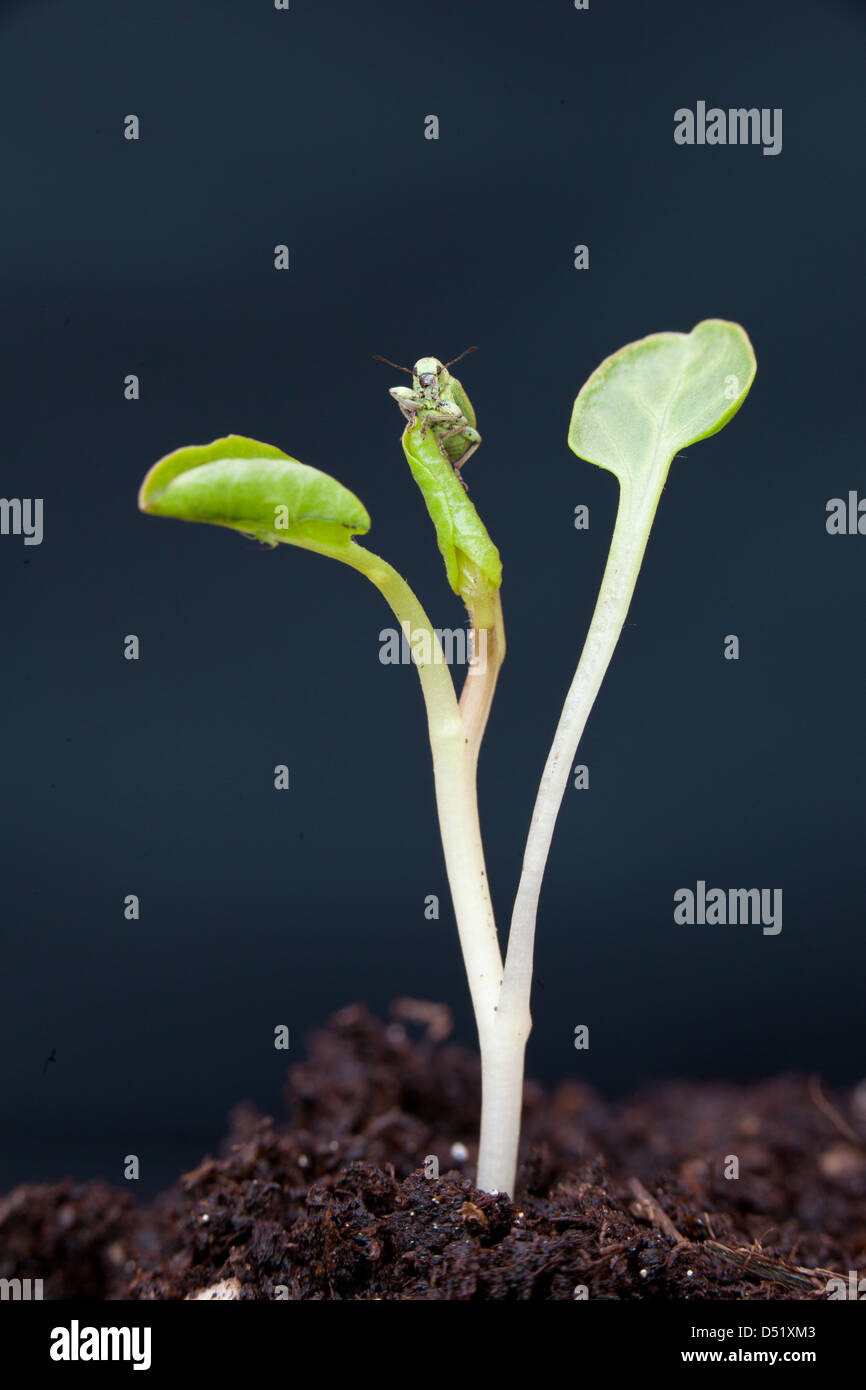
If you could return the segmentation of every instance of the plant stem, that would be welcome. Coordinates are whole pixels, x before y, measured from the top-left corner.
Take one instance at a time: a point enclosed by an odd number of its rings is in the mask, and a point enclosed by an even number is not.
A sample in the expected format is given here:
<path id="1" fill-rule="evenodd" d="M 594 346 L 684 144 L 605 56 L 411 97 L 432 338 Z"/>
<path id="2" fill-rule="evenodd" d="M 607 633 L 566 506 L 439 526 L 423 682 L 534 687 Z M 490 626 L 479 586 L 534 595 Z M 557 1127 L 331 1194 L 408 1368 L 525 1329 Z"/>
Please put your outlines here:
<path id="1" fill-rule="evenodd" d="M 334 556 L 365 574 L 381 592 L 400 623 L 412 633 L 426 632 L 434 660 L 416 663 L 427 712 L 440 831 L 457 926 L 478 1032 L 482 1074 L 482 1106 L 477 1185 L 483 1190 L 513 1193 L 522 1103 L 523 1058 L 530 1025 L 528 1007 L 522 1021 L 513 1007 L 506 1016 L 501 1008 L 504 975 L 484 859 L 478 814 L 476 773 L 479 751 L 505 649 L 504 627 L 498 593 L 482 615 L 469 610 L 474 630 L 478 621 L 488 622 L 486 667 L 469 669 L 459 707 L 442 648 L 423 608 L 406 581 L 383 560 L 354 542 L 348 549 L 334 550 Z"/>
<path id="2" fill-rule="evenodd" d="M 496 1004 L 502 979 L 502 962 L 484 859 L 478 815 L 475 776 L 477 751 L 462 719 L 449 669 L 436 634 L 418 599 L 404 579 L 384 560 L 354 543 L 347 549 L 335 550 L 334 556 L 365 574 L 382 593 L 401 625 L 407 622 L 412 633 L 426 632 L 434 659 L 429 662 L 415 661 L 427 710 L 438 816 L 448 881 L 478 1030 L 482 1061 L 482 1086 L 490 1052 L 488 1040 L 494 1027 Z"/>
<path id="3" fill-rule="evenodd" d="M 668 470 L 665 463 L 638 492 L 630 481 L 622 486 L 612 542 L 593 617 L 541 779 L 529 831 L 510 928 L 503 983 L 498 1003 L 496 1032 L 501 1032 L 502 1046 L 496 1047 L 497 1069 L 486 1131 L 483 1124 L 477 1186 L 513 1192 L 519 1138 L 525 1045 L 531 1029 L 530 996 L 535 928 L 541 887 L 557 816 L 582 733 L 617 643 L 630 606 L 652 523 Z"/>
<path id="4" fill-rule="evenodd" d="M 469 751 L 476 766 L 498 678 L 505 654 L 505 636 L 500 595 L 497 590 L 493 599 L 486 602 L 485 609 L 493 609 L 490 621 L 485 623 L 480 618 L 475 606 L 467 602 L 475 659 L 479 657 L 479 650 L 483 650 L 483 663 L 469 666 L 460 699 L 460 712 L 469 740 Z"/>

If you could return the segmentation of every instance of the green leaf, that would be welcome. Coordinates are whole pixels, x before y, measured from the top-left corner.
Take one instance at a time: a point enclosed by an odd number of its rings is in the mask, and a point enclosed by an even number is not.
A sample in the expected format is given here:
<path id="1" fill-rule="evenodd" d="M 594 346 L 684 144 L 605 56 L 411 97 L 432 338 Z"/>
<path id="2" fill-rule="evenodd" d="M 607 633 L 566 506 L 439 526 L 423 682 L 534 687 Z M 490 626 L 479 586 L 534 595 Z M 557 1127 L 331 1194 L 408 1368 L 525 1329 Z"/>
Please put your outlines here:
<path id="1" fill-rule="evenodd" d="M 405 430 L 402 439 L 404 451 L 414 478 L 421 490 L 436 531 L 437 542 L 445 563 L 447 578 L 453 590 L 471 607 L 477 607 L 480 601 L 496 592 L 501 585 L 502 567 L 498 550 L 492 542 L 474 506 L 456 475 L 450 461 L 443 456 L 433 428 L 422 433 L 423 425 L 420 421 Z"/>
<path id="2" fill-rule="evenodd" d="M 276 447 L 239 436 L 229 436 L 204 446 L 187 446 L 164 457 L 149 470 L 139 492 L 139 507 L 148 513 L 229 527 L 267 542 L 297 544 L 307 548 L 331 550 L 348 546 L 353 535 L 366 533 L 371 525 L 368 513 L 356 496 L 331 476 L 295 460 Z"/>
<path id="3" fill-rule="evenodd" d="M 698 323 L 691 333 L 658 333 L 629 344 L 605 360 L 590 376 L 575 400 L 568 438 L 570 447 L 580 458 L 614 472 L 625 486 L 665 473 L 676 452 L 719 431 L 742 406 L 757 368 L 750 340 L 739 324 L 711 318 Z"/>

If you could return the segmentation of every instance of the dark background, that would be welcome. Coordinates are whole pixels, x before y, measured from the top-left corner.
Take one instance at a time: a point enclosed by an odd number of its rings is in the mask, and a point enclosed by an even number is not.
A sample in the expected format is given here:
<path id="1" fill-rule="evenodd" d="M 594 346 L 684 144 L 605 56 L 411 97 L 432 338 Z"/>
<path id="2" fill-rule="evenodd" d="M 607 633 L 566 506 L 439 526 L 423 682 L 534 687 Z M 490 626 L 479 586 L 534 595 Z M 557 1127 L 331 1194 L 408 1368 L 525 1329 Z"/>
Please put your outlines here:
<path id="1" fill-rule="evenodd" d="M 414 671 L 379 664 L 379 631 L 393 622 L 378 593 L 348 569 L 284 547 L 272 553 L 231 533 L 140 516 L 135 496 L 144 471 L 169 449 L 239 431 L 341 477 L 372 512 L 371 546 L 404 572 L 439 626 L 463 622 L 399 446 L 400 418 L 386 391 L 401 377 L 372 360 L 480 350 L 459 367 L 485 440 L 466 471 L 474 499 L 503 555 L 508 656 L 481 761 L 481 810 L 500 926 L 506 927 L 538 779 L 596 596 L 616 507 L 616 479 L 571 456 L 565 438 L 574 394 L 602 357 L 644 334 L 719 316 L 745 325 L 760 364 L 751 396 L 730 426 L 673 465 L 629 621 L 581 745 L 592 788 L 565 796 L 541 902 L 528 1072 L 548 1080 L 580 1076 L 616 1096 L 655 1076 L 751 1078 L 791 1068 L 850 1083 L 863 1075 L 863 615 L 866 538 L 826 535 L 826 500 L 866 486 L 863 458 L 864 7 L 845 3 L 590 3 L 348 3 L 234 3 L 25 3 L 1 9 L 3 496 L 45 498 L 44 544 L 0 536 L 2 683 L 1 1186 L 70 1173 L 120 1180 L 124 1154 L 142 1157 L 141 1192 L 152 1191 L 219 1143 L 229 1106 L 246 1096 L 278 1114 L 286 1057 L 271 1045 L 275 1023 L 289 1024 L 295 1058 L 308 1028 L 356 998 L 382 1013 L 399 993 L 452 1002 L 460 1041 L 475 1041 L 438 838 L 423 707 Z M 783 152 L 674 145 L 673 112 L 696 105 L 783 107 Z M 784 928 L 674 926 L 673 891 L 701 878 L 711 885 L 784 888 Z M 275 763 L 290 764 L 291 792 L 272 790 Z M 741 661 L 722 660 L 725 634 L 741 637 Z M 573 1050 L 575 1024 L 591 1025 L 590 1052 Z M 426 894 L 442 895 L 441 921 L 424 921 Z M 141 921 L 123 920 L 125 894 L 140 894 Z M 590 505 L 590 532 L 572 529 L 575 504 Z M 291 271 L 273 270 L 273 247 L 290 245 Z M 141 401 L 122 399 L 128 372 L 141 376 Z M 127 633 L 140 636 L 141 660 L 122 659 Z M 141 140 L 122 138 L 126 114 L 140 116 Z M 589 244 L 590 270 L 573 269 L 575 244 Z M 422 137 L 427 113 L 441 118 L 439 142 Z"/>

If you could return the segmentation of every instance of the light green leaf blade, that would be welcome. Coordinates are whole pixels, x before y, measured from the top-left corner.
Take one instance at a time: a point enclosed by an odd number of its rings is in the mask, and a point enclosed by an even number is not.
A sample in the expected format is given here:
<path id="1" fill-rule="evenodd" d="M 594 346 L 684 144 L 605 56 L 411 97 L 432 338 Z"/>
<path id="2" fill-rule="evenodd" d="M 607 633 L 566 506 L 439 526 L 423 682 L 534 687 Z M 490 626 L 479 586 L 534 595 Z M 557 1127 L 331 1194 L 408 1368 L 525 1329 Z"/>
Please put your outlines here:
<path id="1" fill-rule="evenodd" d="M 357 497 L 331 476 L 298 461 L 273 446 L 239 436 L 229 436 L 204 446 L 185 447 L 166 456 L 151 468 L 140 487 L 139 507 L 148 513 L 229 527 L 272 544 L 280 542 L 330 550 L 350 545 L 352 536 L 368 532 L 371 518 Z"/>
<path id="2" fill-rule="evenodd" d="M 585 383 L 575 401 L 568 437 L 569 446 L 580 458 L 616 473 L 624 487 L 665 471 L 678 450 L 718 432 L 741 407 L 757 371 L 754 353 L 745 331 L 737 324 L 715 318 L 699 322 L 690 333 L 657 333 L 627 345 L 601 363 Z"/>
<path id="3" fill-rule="evenodd" d="M 417 423 L 403 431 L 402 444 L 412 474 L 422 493 L 436 531 L 437 542 L 445 563 L 447 578 L 453 590 L 473 607 L 480 598 L 494 594 L 502 583 L 502 566 L 499 554 L 467 493 L 459 481 L 449 460 L 443 456 L 433 429 L 422 432 L 422 423 Z"/>

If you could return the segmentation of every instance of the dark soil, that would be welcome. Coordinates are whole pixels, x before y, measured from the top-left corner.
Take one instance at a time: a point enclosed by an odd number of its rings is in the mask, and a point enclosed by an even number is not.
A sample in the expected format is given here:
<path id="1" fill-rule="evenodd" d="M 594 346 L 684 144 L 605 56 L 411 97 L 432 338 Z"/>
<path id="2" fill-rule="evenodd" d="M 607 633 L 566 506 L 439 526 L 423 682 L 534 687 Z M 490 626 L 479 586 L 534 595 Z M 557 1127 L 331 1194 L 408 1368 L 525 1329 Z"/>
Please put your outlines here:
<path id="1" fill-rule="evenodd" d="M 309 1059 L 292 1067 L 285 1090 L 292 1124 L 283 1128 L 244 1105 L 235 1111 L 222 1157 L 209 1158 L 149 1208 L 137 1208 L 128 1195 L 99 1182 L 22 1186 L 0 1201 L 0 1277 L 43 1277 L 45 1298 L 178 1299 L 197 1297 L 366 1300 L 571 1299 L 824 1299 L 827 1278 L 866 1267 L 866 1088 L 832 1095 L 814 1079 L 783 1077 L 752 1086 L 658 1084 L 623 1102 L 605 1103 L 587 1086 L 567 1082 L 550 1095 L 528 1082 L 517 1200 L 480 1193 L 471 1186 L 480 1087 L 476 1058 L 446 1042 L 451 1023 L 445 1008 L 398 1000 L 390 1026 L 379 1023 L 359 1004 L 344 1010 L 310 1040 Z M 437 1157 L 441 1177 L 424 1176 L 425 1158 Z M 725 1177 L 730 1154 L 739 1158 L 739 1177 Z"/>

